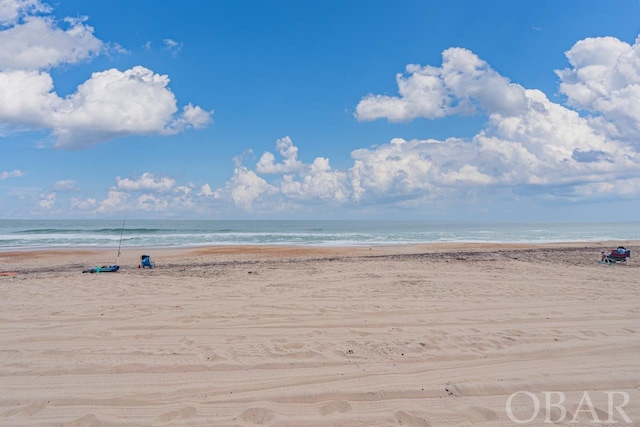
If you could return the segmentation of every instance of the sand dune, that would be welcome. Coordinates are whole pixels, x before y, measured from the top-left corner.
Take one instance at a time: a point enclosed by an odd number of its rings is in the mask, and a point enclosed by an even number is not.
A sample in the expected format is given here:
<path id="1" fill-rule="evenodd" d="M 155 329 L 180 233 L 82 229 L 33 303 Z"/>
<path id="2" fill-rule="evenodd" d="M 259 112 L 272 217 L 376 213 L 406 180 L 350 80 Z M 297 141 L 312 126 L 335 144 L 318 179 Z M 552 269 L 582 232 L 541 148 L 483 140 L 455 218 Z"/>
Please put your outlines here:
<path id="1" fill-rule="evenodd" d="M 594 420 L 640 424 L 640 264 L 606 266 L 597 263 L 600 250 L 610 243 L 591 244 L 523 245 L 433 245 L 361 248 L 214 247 L 201 249 L 125 251 L 118 260 L 123 269 L 117 273 L 81 274 L 82 269 L 115 262 L 113 251 L 37 251 L 0 253 L 0 271 L 18 273 L 0 277 L 0 426 L 110 426 L 114 425 L 229 426 L 277 425 L 282 426 L 470 426 L 552 425 L 544 417 L 566 424 L 574 417 L 582 426 Z M 545 409 L 544 392 L 563 393 L 564 403 Z M 153 270 L 137 268 L 140 253 L 150 253 L 157 266 Z M 620 411 L 609 411 L 609 395 L 620 405 L 625 394 L 630 399 Z M 535 415 L 532 394 L 541 400 L 541 409 Z M 638 242 L 626 242 L 635 256 Z M 524 425 L 513 421 L 533 419 Z"/>

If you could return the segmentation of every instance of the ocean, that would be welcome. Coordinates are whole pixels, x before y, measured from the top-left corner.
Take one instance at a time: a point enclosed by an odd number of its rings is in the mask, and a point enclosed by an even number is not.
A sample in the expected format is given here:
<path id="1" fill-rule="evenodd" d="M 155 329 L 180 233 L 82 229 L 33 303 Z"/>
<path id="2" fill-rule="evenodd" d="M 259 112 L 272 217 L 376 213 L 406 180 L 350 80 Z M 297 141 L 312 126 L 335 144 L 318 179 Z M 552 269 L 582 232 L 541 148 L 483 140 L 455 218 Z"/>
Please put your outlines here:
<path id="1" fill-rule="evenodd" d="M 640 240 L 640 222 L 572 223 L 487 223 L 408 221 L 241 220 L 73 220 L 0 220 L 0 250 L 61 248 L 162 247 L 169 248 L 220 245 L 298 245 L 321 246 L 361 246 L 449 242 L 540 243 Z"/>

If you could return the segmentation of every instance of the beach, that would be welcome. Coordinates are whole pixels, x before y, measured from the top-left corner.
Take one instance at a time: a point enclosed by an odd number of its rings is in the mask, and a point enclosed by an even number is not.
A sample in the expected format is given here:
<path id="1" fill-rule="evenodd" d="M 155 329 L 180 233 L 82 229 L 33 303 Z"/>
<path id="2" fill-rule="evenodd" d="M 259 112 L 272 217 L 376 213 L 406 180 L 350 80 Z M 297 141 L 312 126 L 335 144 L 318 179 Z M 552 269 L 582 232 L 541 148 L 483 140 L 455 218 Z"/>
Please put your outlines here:
<path id="1" fill-rule="evenodd" d="M 640 425 L 640 263 L 635 262 L 640 241 L 536 244 L 451 243 L 360 247 L 233 246 L 186 248 L 123 249 L 118 259 L 113 249 L 0 251 L 0 338 L 0 425 L 5 426 L 393 426 Z M 632 250 L 629 265 L 600 265 L 600 251 L 620 243 Z M 115 273 L 82 273 L 86 268 L 117 263 L 122 267 Z M 138 268 L 141 254 L 151 255 L 154 269 Z"/>

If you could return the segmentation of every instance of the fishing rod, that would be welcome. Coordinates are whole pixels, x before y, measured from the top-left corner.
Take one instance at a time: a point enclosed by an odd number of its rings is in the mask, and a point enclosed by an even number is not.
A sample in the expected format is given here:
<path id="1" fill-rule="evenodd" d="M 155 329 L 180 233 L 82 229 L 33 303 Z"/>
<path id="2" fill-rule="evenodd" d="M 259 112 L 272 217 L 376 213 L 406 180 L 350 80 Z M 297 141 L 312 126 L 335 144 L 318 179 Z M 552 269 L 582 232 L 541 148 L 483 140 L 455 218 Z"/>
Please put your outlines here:
<path id="1" fill-rule="evenodd" d="M 124 229 L 126 220 L 126 216 L 123 220 L 123 221 L 120 238 L 117 255 L 116 265 L 118 265 L 119 259 L 119 257 L 121 253 L 121 245 L 123 237 Z"/>

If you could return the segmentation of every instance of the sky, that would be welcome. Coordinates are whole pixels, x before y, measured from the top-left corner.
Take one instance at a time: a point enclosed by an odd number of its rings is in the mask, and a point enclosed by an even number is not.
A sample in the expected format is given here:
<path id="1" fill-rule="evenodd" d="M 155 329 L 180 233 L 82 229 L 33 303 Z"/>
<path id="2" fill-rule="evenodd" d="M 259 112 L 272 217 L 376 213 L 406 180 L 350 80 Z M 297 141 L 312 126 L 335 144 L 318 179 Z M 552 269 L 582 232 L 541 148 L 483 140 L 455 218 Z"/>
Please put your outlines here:
<path id="1" fill-rule="evenodd" d="M 0 218 L 67 219 L 390 219 L 480 221 L 637 221 L 640 199 L 640 0 L 462 0 L 436 1 L 410 0 L 251 0 L 159 2 L 155 1 L 0 0 Z"/>

